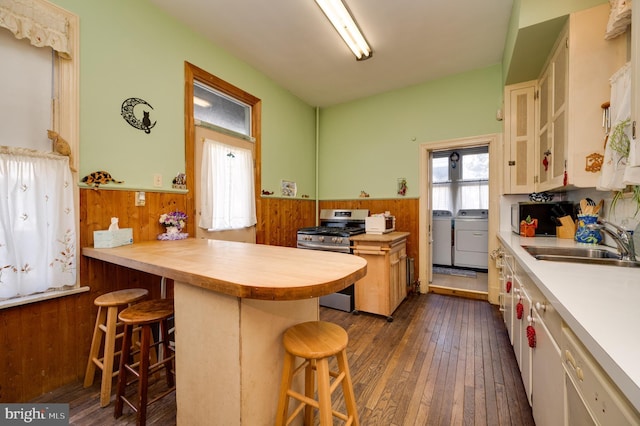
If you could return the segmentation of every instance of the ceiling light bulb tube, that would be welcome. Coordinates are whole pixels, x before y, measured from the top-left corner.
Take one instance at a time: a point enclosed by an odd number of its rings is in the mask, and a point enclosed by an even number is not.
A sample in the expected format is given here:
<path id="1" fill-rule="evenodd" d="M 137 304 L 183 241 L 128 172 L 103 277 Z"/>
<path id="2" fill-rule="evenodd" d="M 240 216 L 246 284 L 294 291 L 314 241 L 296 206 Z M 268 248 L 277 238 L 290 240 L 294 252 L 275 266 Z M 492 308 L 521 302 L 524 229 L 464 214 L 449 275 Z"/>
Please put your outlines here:
<path id="1" fill-rule="evenodd" d="M 316 2 L 322 10 L 325 15 L 330 21 L 339 34 L 350 49 L 359 60 L 364 56 L 370 58 L 371 50 L 352 17 L 341 0 L 316 0 Z"/>
<path id="2" fill-rule="evenodd" d="M 194 96 L 193 100 L 196 105 L 203 107 L 210 107 L 211 105 L 211 103 L 204 99 Z"/>

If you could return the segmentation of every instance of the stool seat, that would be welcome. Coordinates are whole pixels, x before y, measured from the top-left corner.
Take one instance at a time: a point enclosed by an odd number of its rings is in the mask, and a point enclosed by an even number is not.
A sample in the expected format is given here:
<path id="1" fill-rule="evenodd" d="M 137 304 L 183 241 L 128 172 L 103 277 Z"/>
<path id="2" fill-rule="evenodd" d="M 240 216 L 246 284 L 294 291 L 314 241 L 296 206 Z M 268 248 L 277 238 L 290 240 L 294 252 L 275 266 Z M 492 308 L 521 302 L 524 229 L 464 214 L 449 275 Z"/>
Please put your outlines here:
<path id="1" fill-rule="evenodd" d="M 153 299 L 134 305 L 124 310 L 119 314 L 119 318 L 123 323 L 141 325 L 154 323 L 172 316 L 174 312 L 173 303 L 173 299 Z"/>
<path id="2" fill-rule="evenodd" d="M 312 321 L 295 325 L 286 330 L 283 337 L 283 343 L 286 350 L 290 353 L 299 357 L 307 359 L 317 359 L 332 356 L 345 349 L 348 343 L 348 335 L 344 329 L 336 324 L 322 321 Z"/>
<path id="3" fill-rule="evenodd" d="M 286 330 L 283 336 L 283 344 L 285 352 L 281 385 L 275 422 L 277 426 L 289 425 L 304 409 L 304 425 L 314 425 L 314 408 L 319 411 L 319 422 L 321 426 L 333 426 L 333 416 L 343 420 L 345 425 L 359 426 L 359 421 L 354 393 L 346 355 L 346 349 L 348 342 L 348 334 L 344 329 L 336 324 L 323 321 L 311 321 L 292 326 Z M 341 383 L 347 414 L 334 411 L 331 404 L 331 395 Z M 293 377 L 303 371 L 305 372 L 304 394 L 292 389 Z M 335 356 L 337 361 L 338 371 L 330 371 L 328 359 Z M 289 398 L 297 400 L 298 404 L 289 416 Z M 299 366 L 295 365 L 296 357 L 305 359 Z M 316 388 L 316 375 L 317 377 L 317 399 L 315 398 Z"/>
<path id="4" fill-rule="evenodd" d="M 125 289 L 106 293 L 98 297 L 93 301 L 96 306 L 110 307 L 115 306 L 121 306 L 129 304 L 145 299 L 149 294 L 148 290 L 139 288 L 132 288 L 130 289 Z"/>
<path id="5" fill-rule="evenodd" d="M 174 314 L 173 299 L 156 299 L 141 302 L 123 310 L 119 315 L 119 319 L 124 325 L 123 351 L 120 363 L 114 414 L 115 419 L 122 415 L 124 403 L 137 413 L 137 425 L 146 425 L 147 406 L 159 400 L 175 390 L 175 367 L 173 349 L 169 346 L 168 327 L 168 319 Z M 161 392 L 155 392 L 154 398 L 149 400 L 148 394 L 149 376 L 162 368 L 165 370 L 167 389 Z M 131 340 L 134 327 L 140 327 L 140 341 L 139 362 L 134 362 L 131 350 Z M 127 386 L 137 381 L 137 394 L 135 399 L 125 396 Z M 158 343 L 152 343 L 151 329 L 154 325 L 159 325 L 159 339 Z M 159 351 L 157 363 L 152 361 L 150 349 L 156 345 L 163 349 Z M 128 383 L 128 376 L 131 372 L 135 378 Z"/>
<path id="6" fill-rule="evenodd" d="M 106 293 L 97 297 L 94 302 L 98 309 L 84 381 L 84 387 L 90 387 L 94 382 L 96 367 L 102 371 L 100 401 L 102 407 L 107 406 L 110 402 L 113 377 L 119 373 L 113 371 L 114 358 L 121 353 L 115 351 L 116 339 L 123 336 L 116 331 L 121 324 L 117 322 L 118 311 L 148 297 L 148 290 L 140 288 L 130 288 Z M 104 349 L 101 357 L 99 356 L 102 343 L 104 335 Z"/>

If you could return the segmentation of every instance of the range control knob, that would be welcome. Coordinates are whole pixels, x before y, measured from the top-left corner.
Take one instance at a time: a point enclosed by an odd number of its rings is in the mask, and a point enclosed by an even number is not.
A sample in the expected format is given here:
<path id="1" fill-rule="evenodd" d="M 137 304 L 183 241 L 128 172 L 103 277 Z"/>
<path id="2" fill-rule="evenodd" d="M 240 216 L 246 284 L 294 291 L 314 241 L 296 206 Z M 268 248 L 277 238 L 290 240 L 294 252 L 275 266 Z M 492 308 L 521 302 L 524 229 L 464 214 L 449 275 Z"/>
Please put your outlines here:
<path id="1" fill-rule="evenodd" d="M 319 236 L 318 239 L 318 241 L 323 242 L 325 238 L 323 237 L 325 236 Z"/>

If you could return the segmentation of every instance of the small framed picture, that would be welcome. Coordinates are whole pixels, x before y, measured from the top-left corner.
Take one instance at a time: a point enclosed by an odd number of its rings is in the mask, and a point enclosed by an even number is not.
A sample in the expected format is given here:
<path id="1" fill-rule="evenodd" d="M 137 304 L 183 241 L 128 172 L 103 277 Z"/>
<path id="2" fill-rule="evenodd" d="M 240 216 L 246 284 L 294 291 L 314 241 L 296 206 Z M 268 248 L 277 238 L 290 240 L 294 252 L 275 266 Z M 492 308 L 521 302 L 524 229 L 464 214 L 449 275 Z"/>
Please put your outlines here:
<path id="1" fill-rule="evenodd" d="M 282 180 L 281 183 L 281 188 L 282 196 L 289 197 L 295 197 L 297 193 L 297 186 L 295 182 L 291 181 Z"/>
<path id="2" fill-rule="evenodd" d="M 398 178 L 397 181 L 397 191 L 398 195 L 405 196 L 407 191 L 407 182 L 406 178 Z"/>

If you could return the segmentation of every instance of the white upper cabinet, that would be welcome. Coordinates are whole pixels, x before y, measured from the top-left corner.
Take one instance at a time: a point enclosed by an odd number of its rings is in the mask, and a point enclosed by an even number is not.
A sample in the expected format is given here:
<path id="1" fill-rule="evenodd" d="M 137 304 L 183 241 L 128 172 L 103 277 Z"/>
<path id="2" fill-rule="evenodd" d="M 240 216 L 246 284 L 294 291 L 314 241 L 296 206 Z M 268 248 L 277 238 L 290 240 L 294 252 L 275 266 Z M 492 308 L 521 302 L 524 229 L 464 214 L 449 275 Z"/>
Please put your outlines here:
<path id="1" fill-rule="evenodd" d="M 535 123 L 535 105 L 534 96 L 536 88 L 536 80 L 522 83 L 506 86 L 504 96 L 505 103 L 504 142 L 504 161 L 503 165 L 504 175 L 504 194 L 525 194 L 534 192 L 534 160 L 536 128 Z"/>
<path id="2" fill-rule="evenodd" d="M 602 104 L 610 99 L 610 78 L 627 60 L 626 37 L 620 37 L 606 41 L 604 35 L 610 8 L 608 3 L 589 9 L 572 13 L 564 29 L 561 33 L 538 81 L 537 112 L 537 143 L 535 161 L 536 191 L 556 190 L 566 187 L 596 187 L 599 172 L 590 170 L 591 157 L 604 154 L 604 131 L 602 127 Z"/>

